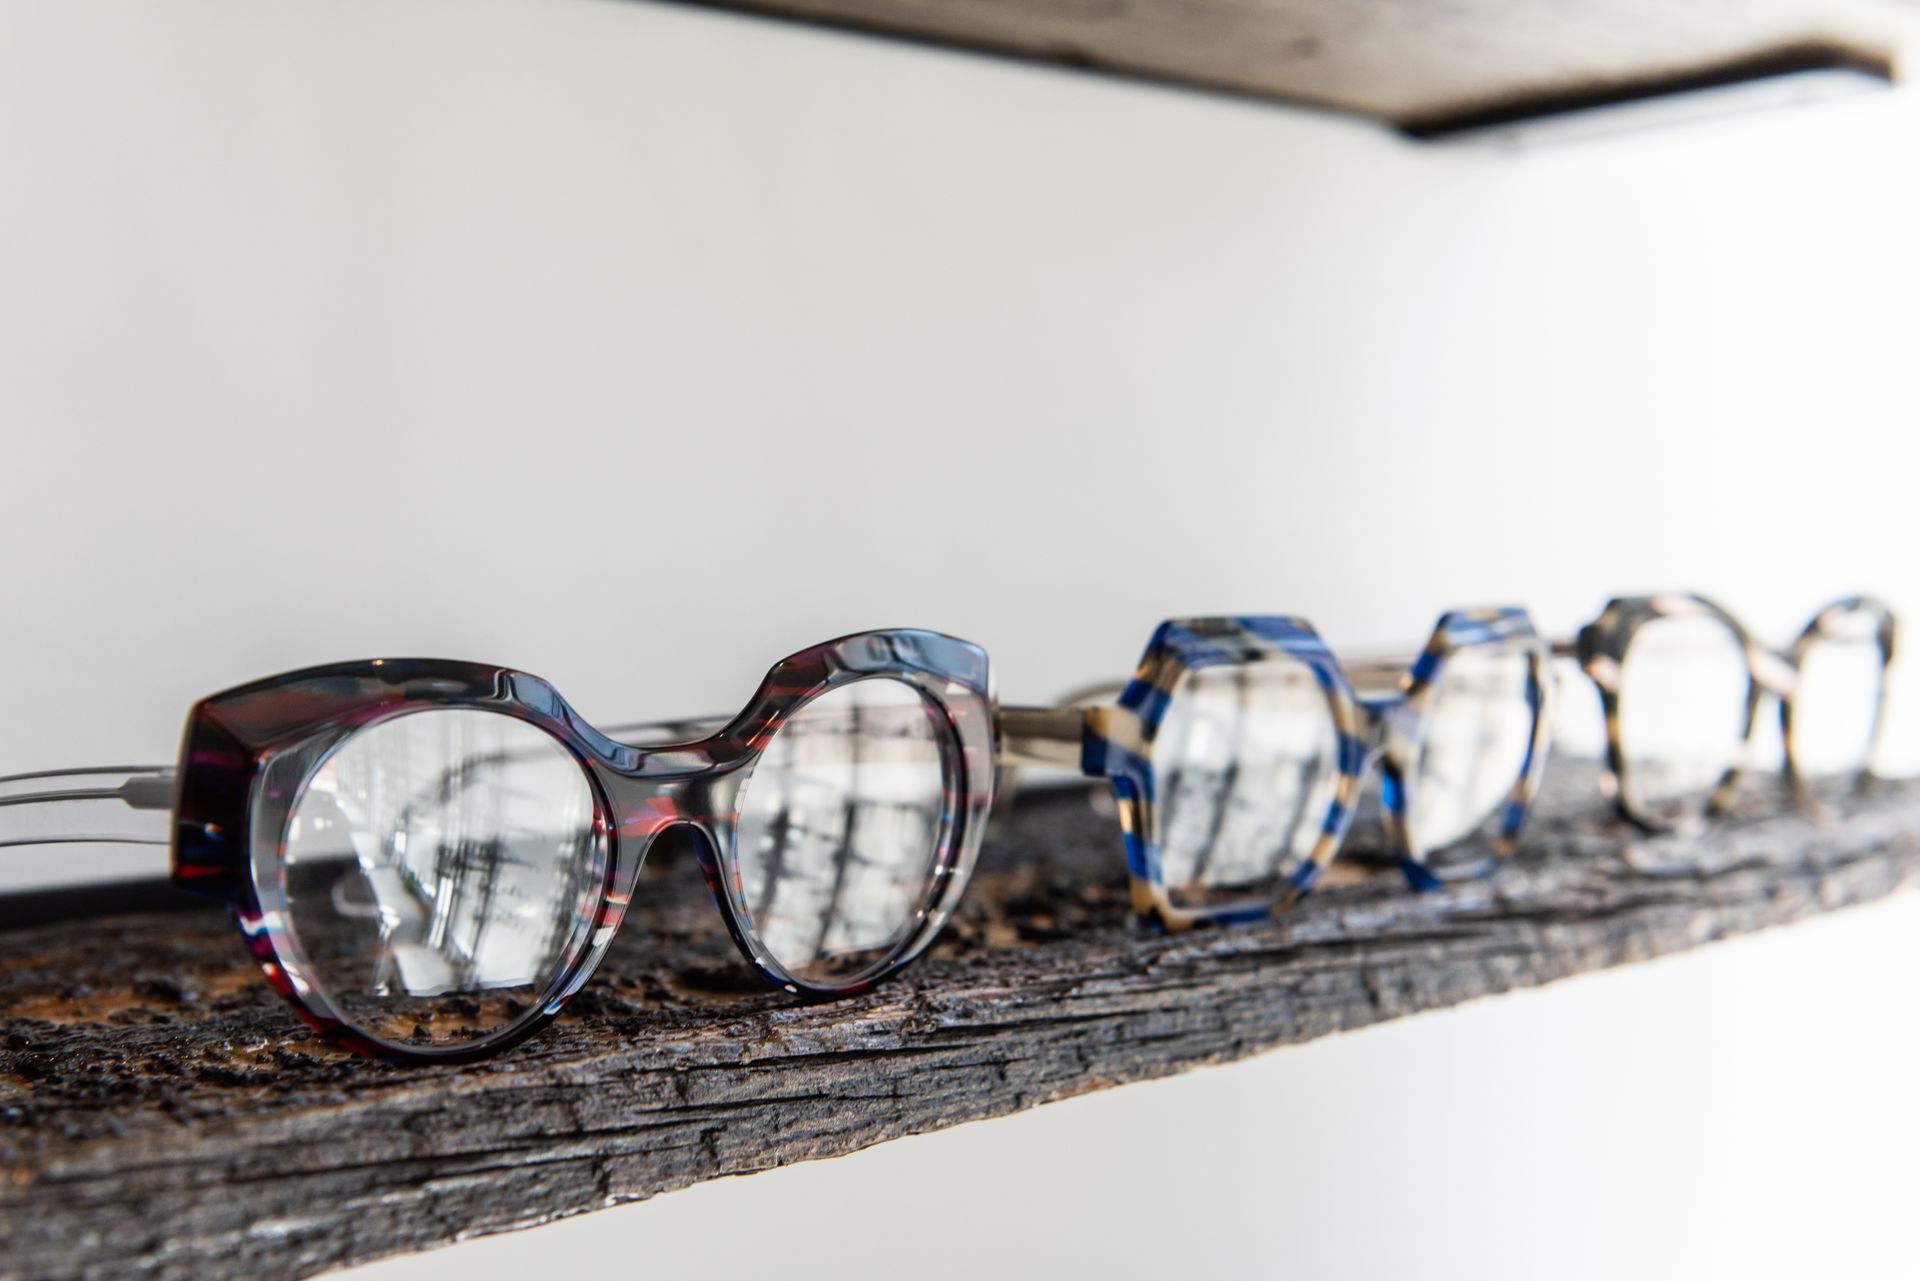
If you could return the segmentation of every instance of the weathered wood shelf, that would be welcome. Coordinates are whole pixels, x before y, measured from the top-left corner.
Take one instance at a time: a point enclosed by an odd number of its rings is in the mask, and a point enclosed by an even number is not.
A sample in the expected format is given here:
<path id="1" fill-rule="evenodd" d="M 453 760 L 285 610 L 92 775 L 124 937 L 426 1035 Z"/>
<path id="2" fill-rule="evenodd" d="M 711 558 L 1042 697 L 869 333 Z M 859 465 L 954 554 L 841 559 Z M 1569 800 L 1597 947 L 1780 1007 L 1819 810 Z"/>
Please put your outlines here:
<path id="1" fill-rule="evenodd" d="M 1448 4 L 1402 0 L 1020 0 L 694 0 L 699 3 L 951 44 L 1067 65 L 1345 111 L 1388 121 L 1420 136 L 1795 71 L 1844 68 L 1890 79 L 1920 28 L 1920 7 L 1911 0 L 1722 0 L 1682 5 L 1653 0 L 1449 0 Z"/>
<path id="2" fill-rule="evenodd" d="M 598 978 L 544 1037 L 489 1064 L 443 1069 L 394 1068 L 347 1057 L 317 1045 L 254 974 L 224 916 L 194 909 L 46 921 L 0 930 L 0 1278 L 290 1277 L 636 1199 L 715 1177 L 848 1152 L 896 1136 L 957 1124 L 1666 952 L 1883 896 L 1920 878 L 1920 785 L 1886 786 L 1822 825 L 1758 796 L 1752 810 L 1697 839 L 1638 837 L 1603 816 L 1589 777 L 1562 769 L 1526 853 L 1493 879 L 1414 896 L 1391 871 L 1326 889 L 1293 914 L 1268 924 L 1180 936 L 1147 934 L 1127 922 L 1117 832 L 1078 792 L 1034 797 L 991 850 L 957 927 L 907 976 L 861 998 L 812 1007 L 755 986 L 722 938 L 691 868 L 669 860 Z"/>

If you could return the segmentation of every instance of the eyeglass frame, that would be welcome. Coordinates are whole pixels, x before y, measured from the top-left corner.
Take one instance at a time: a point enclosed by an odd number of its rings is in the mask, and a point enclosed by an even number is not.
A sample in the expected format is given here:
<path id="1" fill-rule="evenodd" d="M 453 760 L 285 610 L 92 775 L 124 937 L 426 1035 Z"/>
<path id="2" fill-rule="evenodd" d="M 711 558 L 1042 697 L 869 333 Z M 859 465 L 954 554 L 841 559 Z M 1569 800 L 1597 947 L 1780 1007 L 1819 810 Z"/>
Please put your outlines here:
<path id="1" fill-rule="evenodd" d="M 1828 812 L 1798 764 L 1792 720 L 1801 669 L 1810 648 L 1844 615 L 1863 613 L 1875 621 L 1874 639 L 1880 653 L 1880 673 L 1865 766 L 1854 775 L 1856 789 L 1868 789 L 1876 779 L 1872 764 L 1884 730 L 1887 676 L 1897 649 L 1899 622 L 1889 604 L 1869 594 L 1840 597 L 1821 607 L 1785 650 L 1774 650 L 1760 643 L 1734 615 L 1707 597 L 1693 593 L 1664 593 L 1613 598 L 1593 621 L 1580 628 L 1572 642 L 1555 643 L 1555 656 L 1573 658 L 1599 691 L 1608 741 L 1600 785 L 1622 818 L 1652 835 L 1673 832 L 1729 811 L 1751 764 L 1748 760 L 1765 697 L 1778 701 L 1783 747 L 1783 772 L 1799 806 L 1816 817 Z M 1631 776 L 1621 725 L 1621 682 L 1629 647 L 1640 629 L 1657 620 L 1682 617 L 1709 618 L 1730 630 L 1747 661 L 1748 684 L 1742 734 L 1733 761 L 1710 791 L 1700 814 L 1675 821 L 1657 816 L 1640 803 Z"/>
<path id="2" fill-rule="evenodd" d="M 1538 789 L 1548 751 L 1549 649 L 1523 608 L 1499 607 L 1448 612 L 1439 619 L 1425 648 L 1411 661 L 1390 659 L 1344 666 L 1309 623 L 1294 616 L 1223 616 L 1165 620 L 1155 629 L 1138 666 L 1112 706 L 1000 707 L 999 734 L 1002 765 L 1066 767 L 1112 784 L 1124 839 L 1134 912 L 1150 926 L 1178 933 L 1202 925 L 1258 921 L 1291 908 L 1312 889 L 1346 842 L 1368 774 L 1377 763 L 1382 771 L 1382 813 L 1408 884 L 1421 892 L 1489 871 L 1515 849 Z M 1312 852 L 1300 862 L 1278 900 L 1186 908 L 1174 903 L 1154 833 L 1155 805 L 1152 745 L 1183 675 L 1201 668 L 1266 657 L 1288 657 L 1310 668 L 1327 698 L 1335 729 L 1335 792 Z M 1459 651 L 1516 639 L 1530 639 L 1527 694 L 1533 724 L 1521 769 L 1506 799 L 1492 858 L 1465 872 L 1444 877 L 1426 863 L 1429 853 L 1416 850 L 1406 815 L 1407 783 L 1387 739 L 1393 728 L 1419 722 L 1444 664 Z"/>
<path id="3" fill-rule="evenodd" d="M 926 950 L 949 918 L 969 880 L 991 809 L 995 774 L 992 681 L 986 652 L 970 642 L 918 629 L 885 629 L 849 635 L 799 651 L 773 665 L 744 709 L 699 738 L 642 747 L 623 743 L 590 725 L 545 680 L 508 667 L 440 659 L 376 659 L 304 669 L 256 681 L 201 699 L 189 712 L 178 767 L 124 767 L 15 776 L 3 783 L 63 782 L 0 797 L 0 806 L 32 806 L 46 830 L 4 842 L 19 845 L 101 840 L 172 844 L 174 885 L 228 906 L 265 978 L 328 1043 L 386 1061 L 454 1063 L 489 1057 L 527 1039 L 549 1023 L 594 973 L 618 931 L 647 850 L 668 829 L 687 827 L 705 883 L 739 952 L 770 984 L 805 998 L 853 996 L 894 974 Z M 593 832 L 605 876 L 595 912 L 579 921 L 541 995 L 511 1025 L 457 1045 L 416 1045 L 385 1040 L 354 1025 L 326 995 L 291 932 L 285 882 L 287 822 L 308 778 L 352 732 L 428 708 L 479 710 L 522 720 L 547 734 L 579 764 L 594 798 Z M 791 973 L 759 938 L 736 875 L 732 797 L 770 741 L 803 706 L 832 690 L 874 677 L 906 682 L 942 715 L 942 828 L 916 915 L 881 958 L 843 983 L 810 982 Z M 116 802 L 127 811 L 115 831 L 82 831 L 61 819 L 75 802 Z M 154 820 L 164 815 L 170 841 L 154 836 Z M 83 780 L 126 775 L 116 787 Z"/>

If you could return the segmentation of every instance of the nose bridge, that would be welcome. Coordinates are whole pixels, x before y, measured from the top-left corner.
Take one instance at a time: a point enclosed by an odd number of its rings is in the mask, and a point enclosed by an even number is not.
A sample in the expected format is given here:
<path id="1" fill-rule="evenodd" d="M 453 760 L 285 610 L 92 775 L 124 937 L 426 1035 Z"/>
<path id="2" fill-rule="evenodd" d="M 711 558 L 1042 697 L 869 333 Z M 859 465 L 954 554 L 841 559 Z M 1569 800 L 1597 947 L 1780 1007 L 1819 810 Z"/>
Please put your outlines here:
<path id="1" fill-rule="evenodd" d="M 1408 727 L 1405 723 L 1412 711 L 1403 693 L 1389 693 L 1360 695 L 1355 698 L 1360 712 L 1359 740 L 1363 751 L 1358 771 L 1362 776 L 1387 754 L 1390 744 L 1397 733 L 1403 734 Z"/>
<path id="2" fill-rule="evenodd" d="M 1792 699 L 1798 680 L 1798 669 L 1789 658 L 1757 645 L 1748 644 L 1749 667 L 1754 681 L 1762 691 L 1782 700 Z"/>
<path id="3" fill-rule="evenodd" d="M 740 771 L 728 769 L 708 773 L 662 778 L 639 773 L 600 771 L 600 780 L 608 803 L 609 820 L 620 848 L 622 862 L 636 869 L 659 837 L 685 827 L 720 849 L 731 820 L 740 781 Z"/>
<path id="4" fill-rule="evenodd" d="M 638 890 L 642 869 L 651 859 L 657 871 L 690 860 L 711 889 L 717 887 L 731 843 L 739 771 L 729 770 L 714 775 L 660 779 L 637 774 L 614 773 L 602 778 L 614 840 L 616 896 L 624 905 Z M 682 836 L 690 843 L 682 850 L 677 839 Z"/>

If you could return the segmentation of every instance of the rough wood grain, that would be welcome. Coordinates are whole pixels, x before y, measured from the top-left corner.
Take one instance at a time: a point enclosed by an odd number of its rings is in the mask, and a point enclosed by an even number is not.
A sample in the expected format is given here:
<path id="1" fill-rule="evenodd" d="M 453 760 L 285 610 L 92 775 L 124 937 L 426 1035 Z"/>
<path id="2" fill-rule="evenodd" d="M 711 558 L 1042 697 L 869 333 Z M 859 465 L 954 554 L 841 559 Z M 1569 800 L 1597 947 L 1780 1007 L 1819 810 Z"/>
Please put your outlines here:
<path id="1" fill-rule="evenodd" d="M 1824 826 L 1776 808 L 1772 796 L 1698 840 L 1637 838 L 1602 816 L 1587 777 L 1562 778 L 1525 854 L 1493 879 L 1413 896 L 1392 872 L 1327 889 L 1290 916 L 1269 924 L 1168 938 L 1127 923 L 1116 831 L 1076 792 L 1034 799 L 993 848 L 957 928 L 908 976 L 858 999 L 810 1007 L 756 987 L 711 925 L 716 918 L 685 864 L 666 866 L 601 974 L 548 1034 L 494 1062 L 464 1068 L 403 1070 L 349 1058 L 317 1046 L 247 967 L 225 918 L 206 912 L 155 912 L 0 930 L 0 1278 L 293 1276 L 636 1199 L 703 1180 L 823 1156 L 1587 971 L 1881 897 L 1920 877 L 1920 786 L 1888 787 Z"/>
<path id="2" fill-rule="evenodd" d="M 1566 0 L 1534 4 L 1496 0 L 1040 0 L 697 0 L 714 7 L 748 10 L 1362 114 L 1422 132 L 1440 130 L 1450 121 L 1513 117 L 1745 78 L 1760 72 L 1835 67 L 1890 71 L 1914 40 L 1920 9 L 1909 0 L 1716 0 L 1688 5 L 1652 0 Z"/>

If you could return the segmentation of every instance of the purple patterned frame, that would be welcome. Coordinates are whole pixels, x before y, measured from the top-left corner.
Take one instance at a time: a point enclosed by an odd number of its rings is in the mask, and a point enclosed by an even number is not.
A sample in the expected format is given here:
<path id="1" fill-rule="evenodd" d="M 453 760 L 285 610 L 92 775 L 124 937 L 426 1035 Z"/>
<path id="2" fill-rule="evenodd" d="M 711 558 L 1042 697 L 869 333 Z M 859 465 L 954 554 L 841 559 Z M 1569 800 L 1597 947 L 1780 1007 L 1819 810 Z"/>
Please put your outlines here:
<path id="1" fill-rule="evenodd" d="M 398 1061 L 460 1061 L 483 1057 L 525 1039 L 550 1020 L 593 974 L 620 924 L 647 849 L 655 838 L 674 826 L 691 828 L 700 866 L 736 945 L 770 982 L 800 996 L 824 998 L 861 992 L 918 956 L 935 938 L 963 892 L 984 832 L 994 783 L 992 695 L 987 654 L 972 644 L 932 632 L 896 628 L 851 635 L 798 652 L 774 666 L 744 710 L 717 732 L 699 740 L 644 748 L 619 743 L 588 724 L 543 679 L 499 666 L 430 659 L 373 660 L 307 669 L 248 684 L 202 700 L 190 712 L 178 771 L 173 877 L 179 887 L 228 903 L 267 979 L 327 1039 L 362 1054 Z M 548 733 L 582 765 L 594 790 L 596 847 L 604 857 L 604 888 L 595 917 L 579 921 L 555 977 L 520 1018 L 490 1035 L 450 1046 L 391 1043 L 351 1025 L 316 982 L 290 924 L 284 877 L 286 824 L 305 784 L 335 746 L 355 730 L 425 707 L 480 709 L 515 717 Z M 766 744 L 799 707 L 830 690 L 871 677 L 889 677 L 916 687 L 936 718 L 945 768 L 941 840 L 916 921 L 874 965 L 828 987 L 792 975 L 761 943 L 741 890 L 733 841 L 736 795 Z"/>

